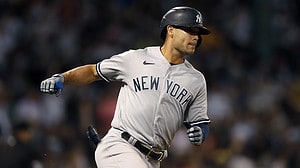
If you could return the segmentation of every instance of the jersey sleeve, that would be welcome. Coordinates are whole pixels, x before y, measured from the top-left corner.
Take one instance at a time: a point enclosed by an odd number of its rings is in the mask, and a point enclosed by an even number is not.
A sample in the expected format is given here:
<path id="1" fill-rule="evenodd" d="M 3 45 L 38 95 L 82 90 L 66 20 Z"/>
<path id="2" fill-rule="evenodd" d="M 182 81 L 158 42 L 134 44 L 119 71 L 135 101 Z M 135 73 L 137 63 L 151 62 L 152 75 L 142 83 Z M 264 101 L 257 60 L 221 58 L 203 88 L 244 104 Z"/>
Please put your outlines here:
<path id="1" fill-rule="evenodd" d="M 187 112 L 186 119 L 185 119 L 191 126 L 200 124 L 204 123 L 205 124 L 209 124 L 210 122 L 210 120 L 208 116 L 207 107 L 207 92 L 206 83 L 204 78 L 203 76 L 203 80 L 200 86 L 200 87 L 199 91 L 195 98 L 190 105 Z"/>
<path id="2" fill-rule="evenodd" d="M 129 51 L 116 55 L 113 56 L 108 59 L 105 59 L 100 62 L 99 61 L 96 65 L 96 68 L 97 72 L 100 77 L 108 82 L 113 81 L 124 81 L 126 71 L 126 67 L 129 61 L 128 58 Z"/>

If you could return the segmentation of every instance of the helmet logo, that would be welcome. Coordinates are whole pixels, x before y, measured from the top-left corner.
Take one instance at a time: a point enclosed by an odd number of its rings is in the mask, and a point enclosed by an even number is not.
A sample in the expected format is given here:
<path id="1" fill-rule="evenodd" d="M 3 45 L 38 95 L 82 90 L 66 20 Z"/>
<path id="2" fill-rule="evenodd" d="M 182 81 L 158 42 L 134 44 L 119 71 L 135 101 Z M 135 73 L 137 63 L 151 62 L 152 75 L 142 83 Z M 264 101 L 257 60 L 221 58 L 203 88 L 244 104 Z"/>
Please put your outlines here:
<path id="1" fill-rule="evenodd" d="M 195 19 L 196 23 L 197 23 L 201 24 L 202 22 L 202 17 L 199 13 L 197 16 L 196 14 L 196 21 Z"/>

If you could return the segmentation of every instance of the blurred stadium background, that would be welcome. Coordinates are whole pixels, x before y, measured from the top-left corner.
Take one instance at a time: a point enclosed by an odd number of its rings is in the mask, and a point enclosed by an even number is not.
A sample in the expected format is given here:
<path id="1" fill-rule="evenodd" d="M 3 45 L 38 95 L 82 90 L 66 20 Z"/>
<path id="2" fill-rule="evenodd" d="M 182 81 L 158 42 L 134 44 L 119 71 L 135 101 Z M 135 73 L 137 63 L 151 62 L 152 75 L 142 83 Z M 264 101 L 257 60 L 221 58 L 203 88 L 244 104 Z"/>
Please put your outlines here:
<path id="1" fill-rule="evenodd" d="M 169 152 L 169 157 L 161 163 L 163 168 L 293 168 L 300 168 L 300 58 L 299 49 L 300 39 L 299 14 L 300 4 L 298 0 L 185 0 L 155 0 L 149 1 L 127 0 L 113 0 L 109 1 L 95 0 L 0 0 L 0 168 L 25 168 L 29 167 L 40 168 L 95 168 L 94 157 L 94 147 L 86 138 L 86 127 L 92 123 L 102 137 L 107 131 L 114 111 L 119 84 L 99 82 L 86 86 L 76 87 L 66 87 L 60 97 L 42 95 L 39 91 L 39 85 L 42 80 L 57 72 L 61 72 L 80 65 L 97 62 L 114 54 L 130 49 L 142 48 L 149 45 L 161 45 L 159 23 L 163 14 L 172 7 L 179 5 L 187 5 L 199 9 L 204 16 L 204 21 L 213 34 L 204 37 L 203 44 L 198 52 L 187 58 L 207 77 L 209 114 L 212 121 L 210 135 L 207 141 L 199 147 L 191 146 L 187 140 L 184 128 L 179 131 Z"/>

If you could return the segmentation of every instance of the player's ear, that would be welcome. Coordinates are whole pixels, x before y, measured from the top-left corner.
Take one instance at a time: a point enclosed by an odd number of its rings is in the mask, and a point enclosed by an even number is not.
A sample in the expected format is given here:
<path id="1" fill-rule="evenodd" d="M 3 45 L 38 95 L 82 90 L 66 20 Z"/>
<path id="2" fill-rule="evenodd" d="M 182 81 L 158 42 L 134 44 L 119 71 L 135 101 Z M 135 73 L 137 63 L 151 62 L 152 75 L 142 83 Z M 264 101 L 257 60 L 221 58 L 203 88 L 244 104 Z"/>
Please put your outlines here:
<path id="1" fill-rule="evenodd" d="M 174 27 L 169 25 L 165 28 L 167 29 L 167 34 L 171 37 L 173 37 L 174 31 Z"/>

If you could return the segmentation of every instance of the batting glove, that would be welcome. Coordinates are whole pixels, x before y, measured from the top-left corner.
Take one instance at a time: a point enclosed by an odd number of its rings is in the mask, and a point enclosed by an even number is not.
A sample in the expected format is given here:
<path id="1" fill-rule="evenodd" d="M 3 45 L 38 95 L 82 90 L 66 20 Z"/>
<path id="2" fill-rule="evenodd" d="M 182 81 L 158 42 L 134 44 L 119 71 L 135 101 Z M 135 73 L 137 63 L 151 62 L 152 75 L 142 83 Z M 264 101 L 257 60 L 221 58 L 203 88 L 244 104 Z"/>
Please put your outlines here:
<path id="1" fill-rule="evenodd" d="M 187 134 L 190 142 L 195 145 L 200 145 L 203 141 L 203 134 L 202 129 L 198 126 L 194 126 L 190 127 L 187 131 Z"/>
<path id="2" fill-rule="evenodd" d="M 86 131 L 89 140 L 93 142 L 95 146 L 97 146 L 99 142 L 100 144 L 101 140 L 95 128 L 91 125 L 89 125 L 88 128 L 87 133 Z"/>
<path id="3" fill-rule="evenodd" d="M 60 96 L 58 95 L 62 92 L 64 79 L 63 75 L 59 74 L 56 74 L 51 77 L 42 81 L 40 87 L 40 91 L 44 93 L 52 94 L 56 94 L 56 96 Z"/>

